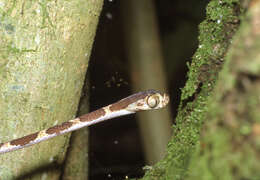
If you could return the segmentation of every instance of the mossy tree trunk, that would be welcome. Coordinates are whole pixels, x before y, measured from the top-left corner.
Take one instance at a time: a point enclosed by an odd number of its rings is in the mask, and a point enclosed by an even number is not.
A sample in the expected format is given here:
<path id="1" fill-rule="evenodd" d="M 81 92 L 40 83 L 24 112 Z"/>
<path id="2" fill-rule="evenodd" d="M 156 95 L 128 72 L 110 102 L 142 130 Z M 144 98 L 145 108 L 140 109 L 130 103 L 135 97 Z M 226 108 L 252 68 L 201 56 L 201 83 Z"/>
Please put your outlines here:
<path id="1" fill-rule="evenodd" d="M 181 102 L 178 111 L 178 115 L 176 119 L 176 124 L 173 129 L 174 134 L 167 148 L 168 154 L 164 159 L 148 170 L 143 179 L 172 179 L 249 179 L 259 175 L 259 152 L 259 148 L 257 144 L 259 137 L 259 91 L 259 28 L 259 17 L 247 18 L 243 18 L 245 10 L 249 5 L 248 1 L 228 0 L 212 0 L 208 5 L 206 11 L 206 20 L 202 22 L 199 28 L 200 32 L 199 39 L 199 46 L 197 51 L 193 57 L 192 62 L 189 66 L 188 80 L 185 86 L 182 90 Z M 228 57 L 226 57 L 233 35 L 238 29 L 240 24 L 240 20 L 245 21 L 241 28 L 243 32 L 239 38 L 233 41 L 233 46 L 230 51 Z M 255 136 L 249 141 L 254 144 L 246 143 L 240 146 L 248 137 Z M 201 133 L 202 125 L 207 121 L 205 133 Z M 248 134 L 245 136 L 239 134 L 240 128 Z M 259 10 L 260 3 L 252 3 L 250 7 L 257 6 Z M 219 74 L 224 63 L 224 70 L 219 78 Z M 241 166 L 241 160 L 245 160 L 246 164 Z M 238 152 L 232 157 L 232 150 Z M 202 134 L 202 143 L 198 143 Z M 237 143 L 231 143 L 234 138 Z M 219 79 L 217 86 L 215 82 Z M 233 158 L 231 163 L 229 158 Z"/>
<path id="2" fill-rule="evenodd" d="M 0 2 L 0 108 L 0 142 L 5 142 L 52 126 L 75 117 L 87 67 L 93 41 L 100 12 L 102 7 L 103 1 L 80 0 L 76 1 L 67 1 L 63 0 L 57 1 L 9 1 L 5 0 Z M 17 151 L 5 154 L 0 156 L 0 179 L 32 178 L 33 179 L 59 179 L 61 166 L 64 159 L 69 140 L 69 135 L 65 135 L 34 146 Z"/>
<path id="3" fill-rule="evenodd" d="M 248 15 L 242 22 L 240 28 L 235 37 L 226 57 L 226 62 L 221 72 L 212 96 L 208 102 L 209 106 L 202 132 L 200 142 L 197 147 L 196 152 L 193 156 L 189 170 L 190 179 L 197 179 L 206 180 L 210 179 L 215 180 L 220 179 L 225 180 L 236 179 L 260 179 L 260 42 L 260 1 L 250 4 Z"/>

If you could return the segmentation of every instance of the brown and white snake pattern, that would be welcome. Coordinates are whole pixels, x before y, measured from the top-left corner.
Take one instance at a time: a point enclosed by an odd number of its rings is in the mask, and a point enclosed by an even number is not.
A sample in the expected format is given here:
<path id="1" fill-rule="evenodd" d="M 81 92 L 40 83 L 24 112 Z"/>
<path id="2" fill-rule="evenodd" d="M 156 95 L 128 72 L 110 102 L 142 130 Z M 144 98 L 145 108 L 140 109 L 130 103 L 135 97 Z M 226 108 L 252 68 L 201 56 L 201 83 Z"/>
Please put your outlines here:
<path id="1" fill-rule="evenodd" d="M 169 97 L 167 94 L 163 94 L 155 90 L 148 90 L 134 94 L 114 103 L 89 113 L 63 123 L 41 131 L 4 143 L 0 143 L 0 154 L 9 152 L 29 146 L 36 144 L 40 142 L 69 132 L 101 122 L 113 118 L 135 113 L 139 111 L 146 110 L 157 109 L 165 107 L 169 102 Z"/>

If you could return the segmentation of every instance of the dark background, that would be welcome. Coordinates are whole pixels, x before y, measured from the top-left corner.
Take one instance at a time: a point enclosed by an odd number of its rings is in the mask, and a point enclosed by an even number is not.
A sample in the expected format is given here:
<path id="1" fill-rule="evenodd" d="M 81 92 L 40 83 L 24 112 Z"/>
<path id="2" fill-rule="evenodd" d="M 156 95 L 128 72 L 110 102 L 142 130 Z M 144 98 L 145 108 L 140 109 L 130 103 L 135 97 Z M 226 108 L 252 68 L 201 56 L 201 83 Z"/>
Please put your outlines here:
<path id="1" fill-rule="evenodd" d="M 97 109 L 118 100 L 131 94 L 131 82 L 128 64 L 124 46 L 123 26 L 122 24 L 123 20 L 120 14 L 120 0 L 105 0 L 93 48 L 87 76 L 90 82 L 88 87 L 90 96 L 90 111 Z M 195 0 L 184 1 L 178 0 L 162 0 L 160 1 L 155 1 L 156 12 L 160 33 L 161 42 L 166 70 L 168 82 L 167 82 L 171 98 L 172 112 L 173 119 L 175 118 L 180 95 L 180 88 L 184 86 L 186 78 L 187 68 L 187 62 L 190 61 L 197 47 L 198 26 L 205 16 L 205 8 L 209 0 L 203 0 L 199 1 Z M 89 175 L 91 180 L 108 179 L 124 179 L 127 175 L 129 178 L 140 177 L 144 174 L 143 167 L 145 163 L 138 129 L 134 114 L 129 116 L 119 118 L 99 124 L 90 127 L 89 140 L 90 138 L 89 155 Z"/>

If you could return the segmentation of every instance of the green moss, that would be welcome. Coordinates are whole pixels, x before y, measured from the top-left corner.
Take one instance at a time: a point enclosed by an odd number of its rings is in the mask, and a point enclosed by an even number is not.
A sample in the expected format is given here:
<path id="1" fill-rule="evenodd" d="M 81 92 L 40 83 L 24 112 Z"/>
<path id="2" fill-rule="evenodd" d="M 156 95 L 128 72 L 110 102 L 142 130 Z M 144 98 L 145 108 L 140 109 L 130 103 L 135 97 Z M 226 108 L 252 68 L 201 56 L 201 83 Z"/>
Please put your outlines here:
<path id="1" fill-rule="evenodd" d="M 211 1 L 208 5 L 206 10 L 208 18 L 212 20 L 213 21 L 217 21 L 218 24 L 221 24 L 221 21 L 228 22 L 233 22 L 238 19 L 237 18 L 236 14 L 234 14 L 234 11 L 237 9 L 234 9 L 234 5 L 236 6 L 239 2 L 239 0 L 224 0 L 220 1 Z"/>
<path id="2" fill-rule="evenodd" d="M 196 168 L 196 170 L 192 169 L 190 169 L 189 179 L 200 179 L 204 180 L 219 179 L 231 179 L 229 170 L 231 169 L 227 168 L 227 161 L 229 160 L 222 156 L 223 152 L 229 151 L 228 150 L 229 146 L 227 146 L 229 137 L 227 132 L 223 131 L 221 131 L 217 132 L 213 129 L 206 139 L 201 142 L 197 147 L 196 153 L 195 153 L 191 162 L 190 166 L 194 168 Z M 219 158 L 219 162 L 213 162 L 209 160 L 214 157 L 215 158 Z M 205 154 L 200 159 L 194 158 L 195 157 L 200 157 L 200 154 Z M 200 147 L 206 145 L 208 145 L 202 149 L 202 151 Z M 218 173 L 219 170 L 221 170 L 221 174 Z M 218 142 L 216 143 L 211 143 L 213 142 Z"/>
<path id="3" fill-rule="evenodd" d="M 185 86 L 182 90 L 181 102 L 178 111 L 178 115 L 176 119 L 176 124 L 173 128 L 174 135 L 168 145 L 167 149 L 168 155 L 161 161 L 155 165 L 152 169 L 147 171 L 144 179 L 184 179 L 189 173 L 188 168 L 192 162 L 191 159 L 196 148 L 198 140 L 200 136 L 201 127 L 205 120 L 205 115 L 208 110 L 208 98 L 212 93 L 214 87 L 223 62 L 224 56 L 230 44 L 231 38 L 238 26 L 240 12 L 242 11 L 238 0 L 224 0 L 226 1 L 213 0 L 208 4 L 206 20 L 201 23 L 199 27 L 200 32 L 199 37 L 199 46 L 192 59 L 192 63 L 188 65 L 189 69 L 188 76 L 188 80 Z"/>
<path id="4" fill-rule="evenodd" d="M 259 170 L 259 134 L 259 111 L 260 107 L 259 96 L 260 89 L 259 82 L 260 72 L 256 73 L 254 69 L 249 68 L 253 62 L 256 66 L 259 62 L 259 44 L 258 40 L 259 36 L 252 33 L 250 22 L 250 17 L 247 16 L 246 21 L 241 25 L 240 30 L 234 38 L 232 46 L 228 53 L 224 67 L 220 74 L 214 95 L 208 100 L 209 108 L 206 118 L 211 121 L 206 121 L 200 141 L 200 146 L 197 146 L 197 150 L 192 159 L 189 170 L 190 172 L 190 179 L 210 179 L 214 180 L 221 179 L 225 180 L 236 179 L 259 179 L 260 175 Z M 251 42 L 250 44 L 244 43 L 249 41 Z"/>
<path id="5" fill-rule="evenodd" d="M 199 81 L 205 79 L 209 81 L 215 80 L 216 76 L 210 76 L 215 79 L 209 79 L 207 73 L 202 74 L 201 70 L 205 70 L 208 71 L 212 70 L 214 72 L 208 72 L 212 75 L 216 75 L 214 74 L 220 70 L 213 67 L 217 63 L 222 63 L 224 54 L 229 46 L 231 36 L 234 32 L 238 24 L 239 20 L 239 16 L 240 11 L 238 11 L 239 7 L 238 1 L 222 1 L 222 3 L 219 1 L 211 1 L 207 7 L 207 16 L 206 20 L 201 23 L 199 27 L 200 33 L 198 38 L 199 40 L 199 46 L 196 52 L 193 57 L 192 64 L 187 66 L 189 66 L 189 70 L 188 75 L 189 79 L 186 85 L 182 91 L 182 100 L 183 100 L 191 96 L 196 90 L 198 86 Z M 202 66 L 207 65 L 208 67 Z M 200 69 L 204 67 L 204 69 Z"/>

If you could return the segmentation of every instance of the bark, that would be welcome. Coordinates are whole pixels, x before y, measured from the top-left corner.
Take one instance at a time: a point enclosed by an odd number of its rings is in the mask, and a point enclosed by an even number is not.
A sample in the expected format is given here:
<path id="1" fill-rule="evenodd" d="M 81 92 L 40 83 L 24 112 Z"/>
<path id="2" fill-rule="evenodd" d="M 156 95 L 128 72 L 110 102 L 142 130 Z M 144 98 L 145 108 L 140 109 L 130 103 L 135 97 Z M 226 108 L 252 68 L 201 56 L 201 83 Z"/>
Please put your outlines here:
<path id="1" fill-rule="evenodd" d="M 190 167 L 192 158 L 195 152 L 200 135 L 202 124 L 204 123 L 208 109 L 208 100 L 212 93 L 218 78 L 218 74 L 222 67 L 222 65 L 233 35 L 236 31 L 239 25 L 241 12 L 244 12 L 247 3 L 246 1 L 230 0 L 218 1 L 220 0 L 212 0 L 208 5 L 206 11 L 206 19 L 199 25 L 199 46 L 192 59 L 192 63 L 189 65 L 188 80 L 185 86 L 182 90 L 181 100 L 176 120 L 176 124 L 173 128 L 173 132 L 174 134 L 169 143 L 167 149 L 168 154 L 164 159 L 152 167 L 146 167 L 147 171 L 143 179 L 185 179 L 189 173 L 188 167 Z"/>
<path id="2" fill-rule="evenodd" d="M 5 142 L 23 136 L 68 120 L 74 118 L 77 108 L 94 37 L 99 14 L 100 13 L 103 1 L 87 1 L 83 0 L 73 1 L 6 1 L 0 2 L 0 15 L 1 19 L 0 26 L 0 112 L 0 120 L 1 124 L 0 131 L 0 142 Z M 66 153 L 66 149 L 69 141 L 69 135 L 64 135 L 31 147 L 14 152 L 5 154 L 0 156 L 0 179 L 23 179 L 27 178 L 34 179 L 57 179 L 60 175 L 60 169 Z"/>
<path id="3" fill-rule="evenodd" d="M 64 172 L 62 178 L 64 180 L 88 180 L 88 167 L 89 161 L 88 157 L 89 139 L 89 133 L 88 126 L 84 128 L 76 131 L 72 133 L 70 140 L 70 146 L 67 153 L 66 158 L 66 160 L 64 164 Z M 87 73 L 85 82 L 85 86 L 83 88 L 82 96 L 80 100 L 79 108 L 78 112 L 78 116 L 80 116 L 89 112 L 89 96 L 86 95 L 90 92 L 88 87 L 89 81 L 89 73 Z"/>
<path id="4" fill-rule="evenodd" d="M 250 3 L 248 14 L 243 21 L 239 30 L 233 40 L 232 45 L 226 57 L 226 62 L 224 67 L 220 74 L 217 84 L 212 97 L 209 101 L 209 108 L 206 117 L 205 125 L 202 132 L 200 142 L 192 159 L 190 167 L 189 179 L 210 179 L 214 180 L 220 179 L 224 180 L 239 179 L 260 179 L 260 112 L 260 35 L 260 1 Z"/>

